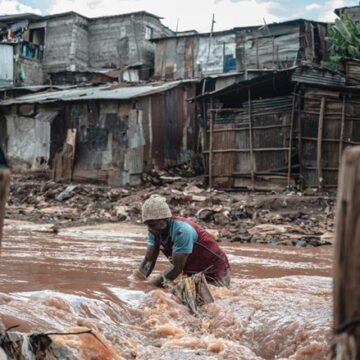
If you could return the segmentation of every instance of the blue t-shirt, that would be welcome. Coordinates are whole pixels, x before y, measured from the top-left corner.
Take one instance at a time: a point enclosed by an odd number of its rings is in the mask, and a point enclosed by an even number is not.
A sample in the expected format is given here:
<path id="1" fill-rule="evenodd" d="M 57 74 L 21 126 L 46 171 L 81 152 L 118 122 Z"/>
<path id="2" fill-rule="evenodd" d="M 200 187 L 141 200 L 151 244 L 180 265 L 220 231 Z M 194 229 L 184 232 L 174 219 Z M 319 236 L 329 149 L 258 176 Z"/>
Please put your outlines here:
<path id="1" fill-rule="evenodd" d="M 172 253 L 179 253 L 190 254 L 192 253 L 194 244 L 198 239 L 198 235 L 194 228 L 189 224 L 183 221 L 171 219 L 169 225 L 169 230 L 167 235 L 160 235 L 160 239 L 161 243 L 165 245 L 171 238 L 172 244 Z M 148 245 L 152 246 L 156 246 L 155 236 L 150 232 L 148 232 Z"/>

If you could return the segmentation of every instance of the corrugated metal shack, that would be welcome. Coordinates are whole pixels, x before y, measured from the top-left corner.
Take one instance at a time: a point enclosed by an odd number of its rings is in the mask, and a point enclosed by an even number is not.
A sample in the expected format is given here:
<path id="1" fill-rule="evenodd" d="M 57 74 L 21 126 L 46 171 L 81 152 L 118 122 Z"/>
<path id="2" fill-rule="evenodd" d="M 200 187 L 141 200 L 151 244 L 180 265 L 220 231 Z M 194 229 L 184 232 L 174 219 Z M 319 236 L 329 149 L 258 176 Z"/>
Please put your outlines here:
<path id="1" fill-rule="evenodd" d="M 155 78 L 171 80 L 193 78 L 201 78 L 217 74 L 236 72 L 245 73 L 250 70 L 287 69 L 299 64 L 304 61 L 319 64 L 325 53 L 325 45 L 326 23 L 298 19 L 290 21 L 270 24 L 262 26 L 241 27 L 219 32 L 195 34 L 184 34 L 151 40 L 156 43 L 155 58 Z"/>
<path id="2" fill-rule="evenodd" d="M 0 106 L 0 128 L 4 128 L 6 150 L 13 167 L 34 170 L 51 168 L 56 180 L 97 181 L 114 185 L 136 184 L 140 182 L 142 173 L 152 169 L 163 169 L 183 163 L 191 157 L 195 149 L 195 105 L 188 103 L 186 99 L 195 97 L 195 81 L 178 81 L 161 84 L 149 84 L 145 86 L 126 86 L 122 85 L 82 88 L 38 93 L 1 101 Z"/>
<path id="3" fill-rule="evenodd" d="M 360 89 L 345 86 L 345 79 L 337 73 L 328 70 L 306 66 L 272 73 L 250 80 L 237 83 L 197 98 L 199 109 L 205 109 L 200 117 L 205 115 L 203 144 L 210 186 L 275 190 L 298 184 L 301 188 L 315 187 L 321 190 L 337 187 L 337 175 L 341 153 L 346 146 L 360 144 Z"/>

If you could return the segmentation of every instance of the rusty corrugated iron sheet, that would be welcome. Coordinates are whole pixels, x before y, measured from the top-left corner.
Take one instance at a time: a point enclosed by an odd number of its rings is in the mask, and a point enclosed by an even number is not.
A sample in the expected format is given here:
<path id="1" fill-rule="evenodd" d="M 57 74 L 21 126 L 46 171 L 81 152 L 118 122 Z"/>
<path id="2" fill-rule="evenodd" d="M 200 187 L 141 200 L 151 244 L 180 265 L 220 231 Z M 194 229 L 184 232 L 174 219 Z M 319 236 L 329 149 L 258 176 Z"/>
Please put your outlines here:
<path id="1" fill-rule="evenodd" d="M 185 83 L 196 83 L 196 80 L 186 80 L 182 81 L 177 81 L 162 83 L 150 83 L 146 85 L 138 86 L 115 87 L 111 86 L 102 86 L 96 87 L 92 86 L 70 89 L 59 91 L 51 91 L 27 95 L 0 101 L 0 106 L 5 106 L 14 104 L 31 103 L 42 103 L 62 101 L 100 100 L 124 100 L 152 95 L 158 93 L 165 92 Z"/>
<path id="2" fill-rule="evenodd" d="M 292 81 L 302 83 L 327 86 L 337 87 L 341 87 L 345 86 L 345 78 L 339 73 L 332 71 L 328 69 L 316 68 L 309 66 L 303 66 L 297 68 L 294 72 L 292 76 Z"/>

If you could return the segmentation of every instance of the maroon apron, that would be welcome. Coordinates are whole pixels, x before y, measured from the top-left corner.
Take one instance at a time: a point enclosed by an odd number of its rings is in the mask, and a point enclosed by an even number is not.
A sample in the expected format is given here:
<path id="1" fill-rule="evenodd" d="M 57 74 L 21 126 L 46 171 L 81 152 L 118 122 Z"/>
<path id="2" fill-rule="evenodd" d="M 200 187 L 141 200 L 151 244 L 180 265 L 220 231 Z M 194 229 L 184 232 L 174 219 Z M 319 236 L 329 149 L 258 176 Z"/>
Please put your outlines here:
<path id="1" fill-rule="evenodd" d="M 197 240 L 194 244 L 192 253 L 188 257 L 183 270 L 184 274 L 191 275 L 203 271 L 207 279 L 221 279 L 226 275 L 230 266 L 226 255 L 222 249 L 218 245 L 214 238 L 206 230 L 196 223 L 188 219 L 176 216 L 172 216 L 171 220 L 177 220 L 185 222 L 192 226 L 195 230 L 198 236 Z M 172 258 L 172 253 L 173 242 L 170 237 L 165 244 L 161 243 L 159 235 L 155 235 L 155 240 L 156 244 L 167 258 Z"/>

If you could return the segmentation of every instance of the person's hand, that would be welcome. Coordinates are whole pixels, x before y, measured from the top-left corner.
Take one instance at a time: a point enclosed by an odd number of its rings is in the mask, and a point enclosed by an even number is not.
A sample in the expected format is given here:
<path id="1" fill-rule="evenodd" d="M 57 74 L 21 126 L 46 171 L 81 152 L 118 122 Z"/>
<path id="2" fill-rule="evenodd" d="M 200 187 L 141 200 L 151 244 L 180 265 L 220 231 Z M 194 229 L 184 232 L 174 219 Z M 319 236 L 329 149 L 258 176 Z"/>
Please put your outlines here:
<path id="1" fill-rule="evenodd" d="M 157 287 L 165 287 L 166 285 L 166 278 L 162 275 L 156 277 L 150 281 L 151 284 Z"/>

